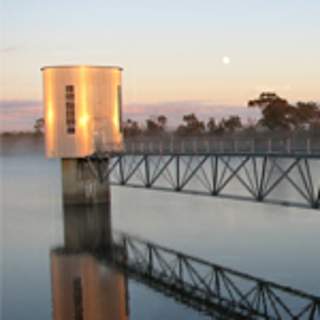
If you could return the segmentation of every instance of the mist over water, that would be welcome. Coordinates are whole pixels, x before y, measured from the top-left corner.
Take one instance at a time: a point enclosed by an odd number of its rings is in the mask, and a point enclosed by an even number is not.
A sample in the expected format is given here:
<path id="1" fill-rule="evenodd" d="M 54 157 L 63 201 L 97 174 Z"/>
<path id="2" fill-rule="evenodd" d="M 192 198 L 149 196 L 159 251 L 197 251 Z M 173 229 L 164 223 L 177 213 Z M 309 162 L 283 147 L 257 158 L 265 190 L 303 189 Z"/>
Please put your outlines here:
<path id="1" fill-rule="evenodd" d="M 320 262 L 319 245 L 320 211 L 204 197 L 112 186 L 111 224 L 114 230 L 121 230 L 197 257 L 241 271 L 315 294 L 320 296 L 320 283 L 319 278 Z M 1 161 L 2 202 L 1 207 L 2 235 L 2 259 L 1 263 L 2 311 L 3 319 L 51 319 L 53 302 L 51 276 L 50 253 L 53 248 L 63 246 L 65 241 L 65 223 L 61 193 L 60 160 L 48 160 L 44 158 L 41 147 L 25 141 L 14 144 L 8 149 L 2 148 Z M 205 316 L 170 299 L 130 279 L 128 283 L 129 305 L 129 319 L 206 319 Z"/>

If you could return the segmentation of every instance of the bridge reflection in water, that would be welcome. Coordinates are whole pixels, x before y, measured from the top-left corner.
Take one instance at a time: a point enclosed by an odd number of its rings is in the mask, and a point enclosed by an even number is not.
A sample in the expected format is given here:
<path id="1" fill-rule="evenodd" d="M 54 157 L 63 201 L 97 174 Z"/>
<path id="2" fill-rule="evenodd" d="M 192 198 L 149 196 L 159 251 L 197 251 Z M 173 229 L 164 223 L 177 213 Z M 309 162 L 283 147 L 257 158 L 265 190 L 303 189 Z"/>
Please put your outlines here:
<path id="1" fill-rule="evenodd" d="M 227 319 L 320 319 L 320 298 L 292 288 L 287 287 L 215 264 L 203 260 L 126 234 L 119 234 L 121 246 L 119 252 L 114 254 L 113 261 L 117 266 L 121 267 L 126 274 L 134 277 L 152 287 L 158 289 L 195 308 L 211 315 L 222 315 Z"/>
<path id="2" fill-rule="evenodd" d="M 54 319 L 120 319 L 129 319 L 128 296 L 128 278 L 134 279 L 194 309 L 209 315 L 215 319 L 320 319 L 320 298 L 310 294 L 261 279 L 197 258 L 121 232 L 112 233 L 110 211 L 107 206 L 64 206 L 64 245 L 51 250 L 51 264 Z"/>

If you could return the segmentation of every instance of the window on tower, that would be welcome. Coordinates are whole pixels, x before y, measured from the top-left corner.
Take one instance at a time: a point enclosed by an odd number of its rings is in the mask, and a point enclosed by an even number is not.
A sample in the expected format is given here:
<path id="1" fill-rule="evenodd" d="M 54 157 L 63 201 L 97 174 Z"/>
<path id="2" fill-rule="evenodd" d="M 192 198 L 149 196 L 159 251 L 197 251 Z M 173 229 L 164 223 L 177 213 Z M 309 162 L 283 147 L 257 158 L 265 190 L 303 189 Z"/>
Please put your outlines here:
<path id="1" fill-rule="evenodd" d="M 75 106 L 75 97 L 74 86 L 72 85 L 67 85 L 65 88 L 65 96 L 66 116 L 66 123 L 67 133 L 70 134 L 75 134 L 76 129 Z"/>

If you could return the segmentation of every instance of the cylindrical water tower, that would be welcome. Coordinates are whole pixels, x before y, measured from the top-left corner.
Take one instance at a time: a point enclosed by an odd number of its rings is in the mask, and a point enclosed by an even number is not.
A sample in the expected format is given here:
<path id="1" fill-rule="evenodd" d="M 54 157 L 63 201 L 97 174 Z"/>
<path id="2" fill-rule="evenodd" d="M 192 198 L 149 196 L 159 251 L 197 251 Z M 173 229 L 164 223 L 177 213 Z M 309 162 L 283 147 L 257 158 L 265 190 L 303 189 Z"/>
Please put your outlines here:
<path id="1" fill-rule="evenodd" d="M 121 68 L 117 67 L 91 66 L 54 66 L 52 67 L 43 67 L 44 96 L 45 116 L 46 148 L 46 153 L 47 157 L 66 158 L 80 158 L 91 155 L 97 151 L 119 151 L 122 147 L 121 122 Z"/>
<path id="2" fill-rule="evenodd" d="M 113 66 L 93 66 L 81 65 L 79 66 L 47 66 L 42 68 L 44 88 L 45 126 L 45 137 L 46 157 L 51 158 L 62 158 L 62 165 L 63 183 L 65 203 L 75 204 L 88 203 L 98 203 L 105 202 L 107 187 L 98 182 L 95 178 L 91 179 L 87 172 L 83 172 L 83 167 L 79 166 L 79 160 L 96 153 L 104 153 L 122 150 L 121 115 L 122 102 L 121 77 L 122 68 Z"/>

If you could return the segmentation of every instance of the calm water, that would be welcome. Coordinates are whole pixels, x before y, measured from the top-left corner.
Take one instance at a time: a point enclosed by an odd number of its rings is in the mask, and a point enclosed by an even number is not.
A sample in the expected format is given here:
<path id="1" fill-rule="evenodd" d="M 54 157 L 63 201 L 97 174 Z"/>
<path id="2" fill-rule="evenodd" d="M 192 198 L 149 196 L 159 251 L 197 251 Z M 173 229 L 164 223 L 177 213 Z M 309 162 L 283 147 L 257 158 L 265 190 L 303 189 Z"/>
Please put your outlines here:
<path id="1" fill-rule="evenodd" d="M 125 303 L 129 313 L 129 319 L 207 319 L 205 316 L 135 281 L 129 279 L 127 284 L 123 276 L 94 261 L 87 255 L 63 257 L 55 249 L 66 245 L 77 231 L 80 224 L 68 224 L 61 200 L 60 166 L 58 161 L 44 159 L 41 154 L 29 154 L 25 152 L 18 155 L 13 153 L 1 157 L 1 245 L 1 311 L 3 320 L 30 319 L 52 319 L 52 315 L 57 313 L 57 308 L 63 308 L 58 302 L 67 304 L 67 299 L 63 296 L 70 286 L 77 287 L 77 283 L 68 284 L 68 276 L 84 265 L 88 267 L 88 286 L 93 288 L 90 296 L 81 298 L 91 300 L 94 296 L 94 288 L 101 286 L 101 279 L 109 279 L 106 283 L 112 288 L 116 288 L 111 296 L 106 298 L 110 305 Z M 113 228 L 143 237 L 165 246 L 223 265 L 264 278 L 320 295 L 320 213 L 315 211 L 193 196 L 117 187 L 112 187 L 111 223 Z M 109 316 L 96 314 L 88 319 L 121 319 L 111 310 Z M 90 229 L 93 234 L 98 234 L 101 224 Z M 70 238 L 65 238 L 66 232 L 70 232 Z"/>

